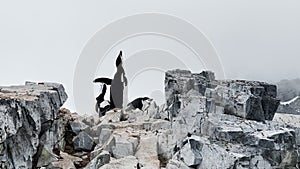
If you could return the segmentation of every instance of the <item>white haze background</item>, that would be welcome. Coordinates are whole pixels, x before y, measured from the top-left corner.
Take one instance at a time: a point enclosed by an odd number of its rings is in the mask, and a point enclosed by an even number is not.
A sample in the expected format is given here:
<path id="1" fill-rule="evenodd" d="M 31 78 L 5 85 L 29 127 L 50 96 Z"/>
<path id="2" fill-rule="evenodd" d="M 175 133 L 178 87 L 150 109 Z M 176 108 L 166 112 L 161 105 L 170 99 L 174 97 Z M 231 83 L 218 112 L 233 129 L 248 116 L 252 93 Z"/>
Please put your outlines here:
<path id="1" fill-rule="evenodd" d="M 31 0 L 23 1 L 10 1 L 0 0 L 0 66 L 1 78 L 0 85 L 24 84 L 25 81 L 50 81 L 63 83 L 70 98 L 64 106 L 76 112 L 73 97 L 73 76 L 77 60 L 84 45 L 94 34 L 106 25 L 125 16 L 148 12 L 164 13 L 181 18 L 191 23 L 204 33 L 216 48 L 223 66 L 226 78 L 237 79 L 261 80 L 271 82 L 276 82 L 282 79 L 300 78 L 300 48 L 299 44 L 300 36 L 300 1 L 284 0 L 235 0 L 219 1 L 215 0 L 205 1 L 176 1 L 172 0 L 130 1 L 91 1 L 69 0 L 35 1 Z M 124 43 L 120 47 L 124 52 L 125 59 L 127 54 L 132 54 L 140 47 L 146 46 L 153 47 L 162 46 L 166 43 L 173 43 L 166 40 L 159 40 L 149 37 L 141 37 Z M 104 72 L 96 72 L 94 76 L 112 76 L 114 71 L 114 61 L 117 49 L 108 54 L 107 64 Z M 140 82 L 137 92 L 131 97 L 148 95 L 142 92 L 152 84 Z M 179 55 L 185 51 L 180 52 L 174 43 L 175 52 Z M 95 86 L 95 95 L 98 90 Z M 146 80 L 140 77 L 140 81 Z"/>

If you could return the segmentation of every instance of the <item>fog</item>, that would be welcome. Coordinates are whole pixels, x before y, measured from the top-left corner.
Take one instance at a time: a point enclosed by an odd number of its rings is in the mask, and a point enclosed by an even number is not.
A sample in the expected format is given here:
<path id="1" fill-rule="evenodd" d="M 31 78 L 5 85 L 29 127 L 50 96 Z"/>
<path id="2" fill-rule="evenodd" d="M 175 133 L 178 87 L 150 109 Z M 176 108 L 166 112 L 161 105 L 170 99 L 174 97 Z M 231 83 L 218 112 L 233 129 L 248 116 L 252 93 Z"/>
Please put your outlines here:
<path id="1" fill-rule="evenodd" d="M 107 25 L 121 18 L 142 13 L 158 13 L 171 15 L 182 19 L 192 24 L 205 35 L 217 52 L 226 78 L 231 79 L 239 79 L 260 80 L 274 83 L 283 79 L 294 79 L 300 77 L 300 50 L 299 46 L 300 34 L 300 1 L 252 0 L 241 1 L 237 0 L 219 1 L 213 0 L 204 2 L 200 1 L 176 1 L 172 0 L 130 1 L 125 2 L 117 1 L 85 1 L 73 0 L 61 1 L 57 0 L 49 1 L 2 1 L 0 3 L 0 63 L 1 81 L 0 85 L 24 84 L 25 81 L 44 81 L 59 82 L 64 85 L 69 96 L 68 100 L 64 106 L 76 112 L 73 96 L 73 82 L 77 61 L 83 49 L 89 40 L 98 32 Z M 112 77 L 115 70 L 114 60 L 119 50 L 123 50 L 125 59 L 141 51 L 149 49 L 160 49 L 186 62 L 184 66 L 194 71 L 201 71 L 205 66 L 192 62 L 188 62 L 190 54 L 185 48 L 171 40 L 155 36 L 142 36 L 127 40 L 114 47 L 108 52 L 104 62 L 99 63 L 97 71 L 91 75 L 86 75 L 93 77 L 108 76 Z M 133 88 L 128 90 L 130 100 L 135 97 L 145 95 L 151 95 L 151 90 L 163 89 L 163 72 L 154 70 L 138 74 L 132 84 Z M 81 89 L 85 90 L 93 90 L 97 95 L 98 89 L 96 84 L 93 89 Z M 160 96 L 159 91 L 152 94 Z M 82 114 L 91 112 L 78 112 Z"/>

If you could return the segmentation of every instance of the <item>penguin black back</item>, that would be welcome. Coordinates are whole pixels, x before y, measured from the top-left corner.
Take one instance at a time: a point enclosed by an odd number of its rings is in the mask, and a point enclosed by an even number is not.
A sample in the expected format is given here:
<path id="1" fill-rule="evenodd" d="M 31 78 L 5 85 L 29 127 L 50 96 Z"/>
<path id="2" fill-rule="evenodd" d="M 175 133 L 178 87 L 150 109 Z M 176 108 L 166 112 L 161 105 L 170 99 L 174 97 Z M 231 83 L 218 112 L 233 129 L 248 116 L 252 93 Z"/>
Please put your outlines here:
<path id="1" fill-rule="evenodd" d="M 143 101 L 150 99 L 147 97 L 141 97 L 139 98 L 138 98 L 134 100 L 130 103 L 127 105 L 132 105 L 133 108 L 134 106 L 135 110 L 137 108 L 141 110 L 142 110 L 143 106 Z"/>

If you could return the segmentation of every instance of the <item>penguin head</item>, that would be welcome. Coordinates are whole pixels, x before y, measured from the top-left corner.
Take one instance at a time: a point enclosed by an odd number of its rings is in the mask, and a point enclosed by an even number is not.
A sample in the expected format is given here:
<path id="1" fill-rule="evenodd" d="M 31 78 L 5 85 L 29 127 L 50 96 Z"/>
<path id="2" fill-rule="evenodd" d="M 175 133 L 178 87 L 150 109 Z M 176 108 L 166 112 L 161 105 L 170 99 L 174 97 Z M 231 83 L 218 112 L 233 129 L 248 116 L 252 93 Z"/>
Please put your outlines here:
<path id="1" fill-rule="evenodd" d="M 115 63 L 116 65 L 117 68 L 121 63 L 122 65 L 122 52 L 121 50 L 117 58 Z"/>

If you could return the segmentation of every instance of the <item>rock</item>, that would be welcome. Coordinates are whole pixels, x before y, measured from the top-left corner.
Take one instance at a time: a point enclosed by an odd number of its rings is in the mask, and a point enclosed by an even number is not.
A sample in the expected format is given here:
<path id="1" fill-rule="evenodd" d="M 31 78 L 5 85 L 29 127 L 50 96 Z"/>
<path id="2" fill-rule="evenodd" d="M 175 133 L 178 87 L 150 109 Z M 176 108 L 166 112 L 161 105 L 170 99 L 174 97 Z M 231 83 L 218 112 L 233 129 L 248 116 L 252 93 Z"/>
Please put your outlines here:
<path id="1" fill-rule="evenodd" d="M 123 158 L 127 156 L 133 156 L 135 152 L 138 145 L 138 139 L 133 137 L 129 137 L 125 135 L 126 136 L 122 135 L 116 134 L 114 135 L 115 141 L 115 145 L 112 146 L 112 151 L 113 157 L 119 159 L 119 158 Z"/>
<path id="2" fill-rule="evenodd" d="M 76 162 L 82 162 L 82 159 L 77 157 L 75 157 L 63 152 L 59 153 L 61 154 L 61 159 L 60 159 L 57 161 L 52 162 L 48 167 L 48 168 L 67 169 L 74 169 L 76 168 L 74 164 Z"/>
<path id="3" fill-rule="evenodd" d="M 148 102 L 144 103 L 144 105 L 142 109 L 148 116 L 149 118 L 158 119 L 160 118 L 159 111 L 159 106 L 156 105 L 156 102 L 151 99 L 151 101 L 149 98 Z"/>
<path id="4" fill-rule="evenodd" d="M 113 130 L 108 128 L 102 128 L 99 136 L 99 145 L 104 145 L 108 140 L 112 134 L 113 132 Z"/>
<path id="5" fill-rule="evenodd" d="M 41 167 L 49 165 L 50 163 L 58 160 L 55 155 L 54 155 L 46 149 L 44 147 L 41 154 L 41 155 L 38 160 L 37 167 Z"/>
<path id="6" fill-rule="evenodd" d="M 43 123 L 42 126 L 43 129 L 43 126 L 49 125 L 51 125 L 46 128 L 49 128 L 48 132 L 44 132 L 40 137 L 40 141 L 39 139 L 41 145 L 44 145 L 45 148 L 49 150 L 56 148 L 60 150 L 64 150 L 66 145 L 64 137 L 65 137 L 66 127 L 69 121 L 69 117 L 70 113 L 69 110 L 65 109 L 60 109 L 59 111 L 56 119 L 54 119 L 53 123 Z"/>
<path id="7" fill-rule="evenodd" d="M 300 163 L 299 152 L 300 124 L 298 114 L 277 114 L 273 117 L 279 103 L 276 97 L 276 86 L 262 82 L 239 80 L 216 80 L 212 72 L 206 71 L 198 73 L 182 70 L 167 71 L 165 82 L 166 104 L 158 107 L 153 99 L 145 99 L 137 109 L 131 108 L 124 110 L 116 108 L 109 111 L 102 117 L 87 116 L 83 117 L 60 108 L 64 95 L 58 93 L 63 90 L 59 86 L 52 90 L 51 85 L 28 83 L 30 87 L 18 88 L 0 87 L 0 113 L 0 149 L 0 168 L 13 168 L 13 164 L 19 168 L 102 168 L 129 168 L 144 169 L 151 168 L 171 169 L 176 168 L 185 169 L 192 168 L 203 169 L 214 168 L 218 169 L 229 168 L 234 169 L 291 168 L 297 168 Z"/>
<path id="8" fill-rule="evenodd" d="M 153 135 L 151 136 L 142 136 L 140 139 L 139 145 L 135 154 L 139 162 L 139 165 L 144 169 L 160 169 L 160 162 L 158 159 L 158 155 L 157 148 L 158 150 L 157 140 L 157 136 Z"/>
<path id="9" fill-rule="evenodd" d="M 190 167 L 186 166 L 187 165 L 182 162 L 177 160 L 171 159 L 168 163 L 166 167 L 166 169 L 190 169 Z"/>
<path id="10" fill-rule="evenodd" d="M 277 168 L 292 167 L 296 167 L 297 151 L 295 148 L 295 130 L 286 128 L 278 123 L 268 122 L 268 120 L 272 120 L 280 101 L 276 99 L 276 86 L 262 82 L 238 80 L 217 81 L 207 73 L 193 74 L 187 71 L 174 70 L 166 73 L 166 98 L 169 109 L 172 113 L 172 133 L 165 132 L 158 137 L 162 143 L 159 146 L 159 152 L 165 159 L 170 159 L 167 154 L 171 153 L 169 147 L 175 143 L 175 159 L 184 163 L 188 166 L 203 168 L 231 168 L 234 166 L 242 168 L 256 167 L 261 168 L 266 167 Z M 201 149 L 193 148 L 187 142 L 188 138 L 194 135 L 202 136 L 198 141 L 202 147 Z M 252 165 L 255 161 L 257 166 Z M 210 162 L 215 160 L 215 164 Z M 210 141 L 203 140 L 205 138 Z"/>
<path id="11" fill-rule="evenodd" d="M 286 127 L 293 128 L 295 131 L 295 137 L 296 145 L 299 146 L 300 144 L 300 115 L 290 114 L 288 114 L 276 113 L 274 119 L 272 120 L 280 124 L 284 127 Z"/>
<path id="12" fill-rule="evenodd" d="M 88 127 L 87 125 L 80 121 L 76 120 L 77 121 L 71 121 L 69 124 L 73 133 L 75 133 L 77 136 L 81 131 L 85 131 Z"/>
<path id="13" fill-rule="evenodd" d="M 213 73 L 205 71 L 199 74 L 192 74 L 190 71 L 176 70 L 166 72 L 165 85 L 165 89 L 167 105 L 171 106 L 170 110 L 173 115 L 176 114 L 175 110 L 180 110 L 181 98 L 191 91 L 198 94 L 198 96 L 206 96 L 210 103 L 207 109 L 213 112 L 223 106 L 224 113 L 235 115 L 247 119 L 261 121 L 268 120 L 272 120 L 275 113 L 279 105 L 279 100 L 276 99 L 277 92 L 276 90 L 276 86 L 262 82 L 238 80 L 219 81 L 215 80 Z"/>
<path id="14" fill-rule="evenodd" d="M 200 165 L 202 161 L 201 149 L 203 148 L 203 144 L 200 142 L 199 138 L 195 136 L 191 136 L 184 140 L 183 139 L 183 144 L 181 148 L 180 149 L 180 160 L 182 160 L 187 166 L 191 167 Z"/>
<path id="15" fill-rule="evenodd" d="M 95 169 L 97 169 L 104 165 L 109 163 L 110 161 L 110 153 L 106 151 L 103 151 L 93 159 L 86 168 Z"/>
<path id="16" fill-rule="evenodd" d="M 268 169 L 272 169 L 272 167 L 269 162 L 265 160 L 262 156 L 256 156 L 250 160 L 250 163 L 249 168 L 256 169 L 263 169 L 261 168 Z"/>
<path id="17" fill-rule="evenodd" d="M 91 137 L 86 133 L 83 131 L 81 132 L 80 132 L 77 136 L 73 138 L 73 144 L 76 152 L 77 151 L 90 151 L 92 150 L 94 146 L 94 142 L 92 137 Z"/>
<path id="18" fill-rule="evenodd" d="M 136 157 L 132 156 L 126 156 L 126 157 L 119 159 L 115 159 L 117 160 L 112 159 L 110 163 L 108 164 L 103 165 L 101 168 L 102 169 L 113 169 L 111 168 L 120 169 L 138 169 L 138 159 L 137 161 Z"/>
<path id="19" fill-rule="evenodd" d="M 121 118 L 123 113 L 121 109 L 114 109 L 112 110 L 111 110 L 107 112 L 106 113 L 102 122 L 100 123 L 115 123 L 121 121 Z"/>
<path id="20" fill-rule="evenodd" d="M 209 142 L 206 138 L 200 138 L 202 137 L 192 135 L 192 136 L 186 138 L 179 147 L 175 147 L 176 152 L 173 158 L 174 160 L 174 158 L 179 161 L 182 161 L 185 165 L 189 167 L 202 169 L 213 168 L 219 169 L 232 167 L 243 156 L 238 154 L 227 152 L 226 149 L 214 143 Z"/>
<path id="21" fill-rule="evenodd" d="M 96 114 L 92 114 L 94 115 L 83 115 L 83 118 L 79 120 L 82 122 L 92 128 L 93 126 L 97 126 L 101 122 L 99 116 Z"/>
<path id="22" fill-rule="evenodd" d="M 58 113 L 60 108 L 66 100 L 67 96 L 62 85 L 54 83 L 26 83 L 26 85 L 20 86 L 0 87 L 0 145 L 1 149 L 0 158 L 0 166 L 3 168 L 33 168 L 37 163 L 37 156 L 35 156 L 40 146 L 39 137 L 47 133 L 51 129 L 53 124 L 58 117 Z M 52 140 L 51 143 L 57 142 L 58 139 L 53 132 L 46 137 Z"/>

